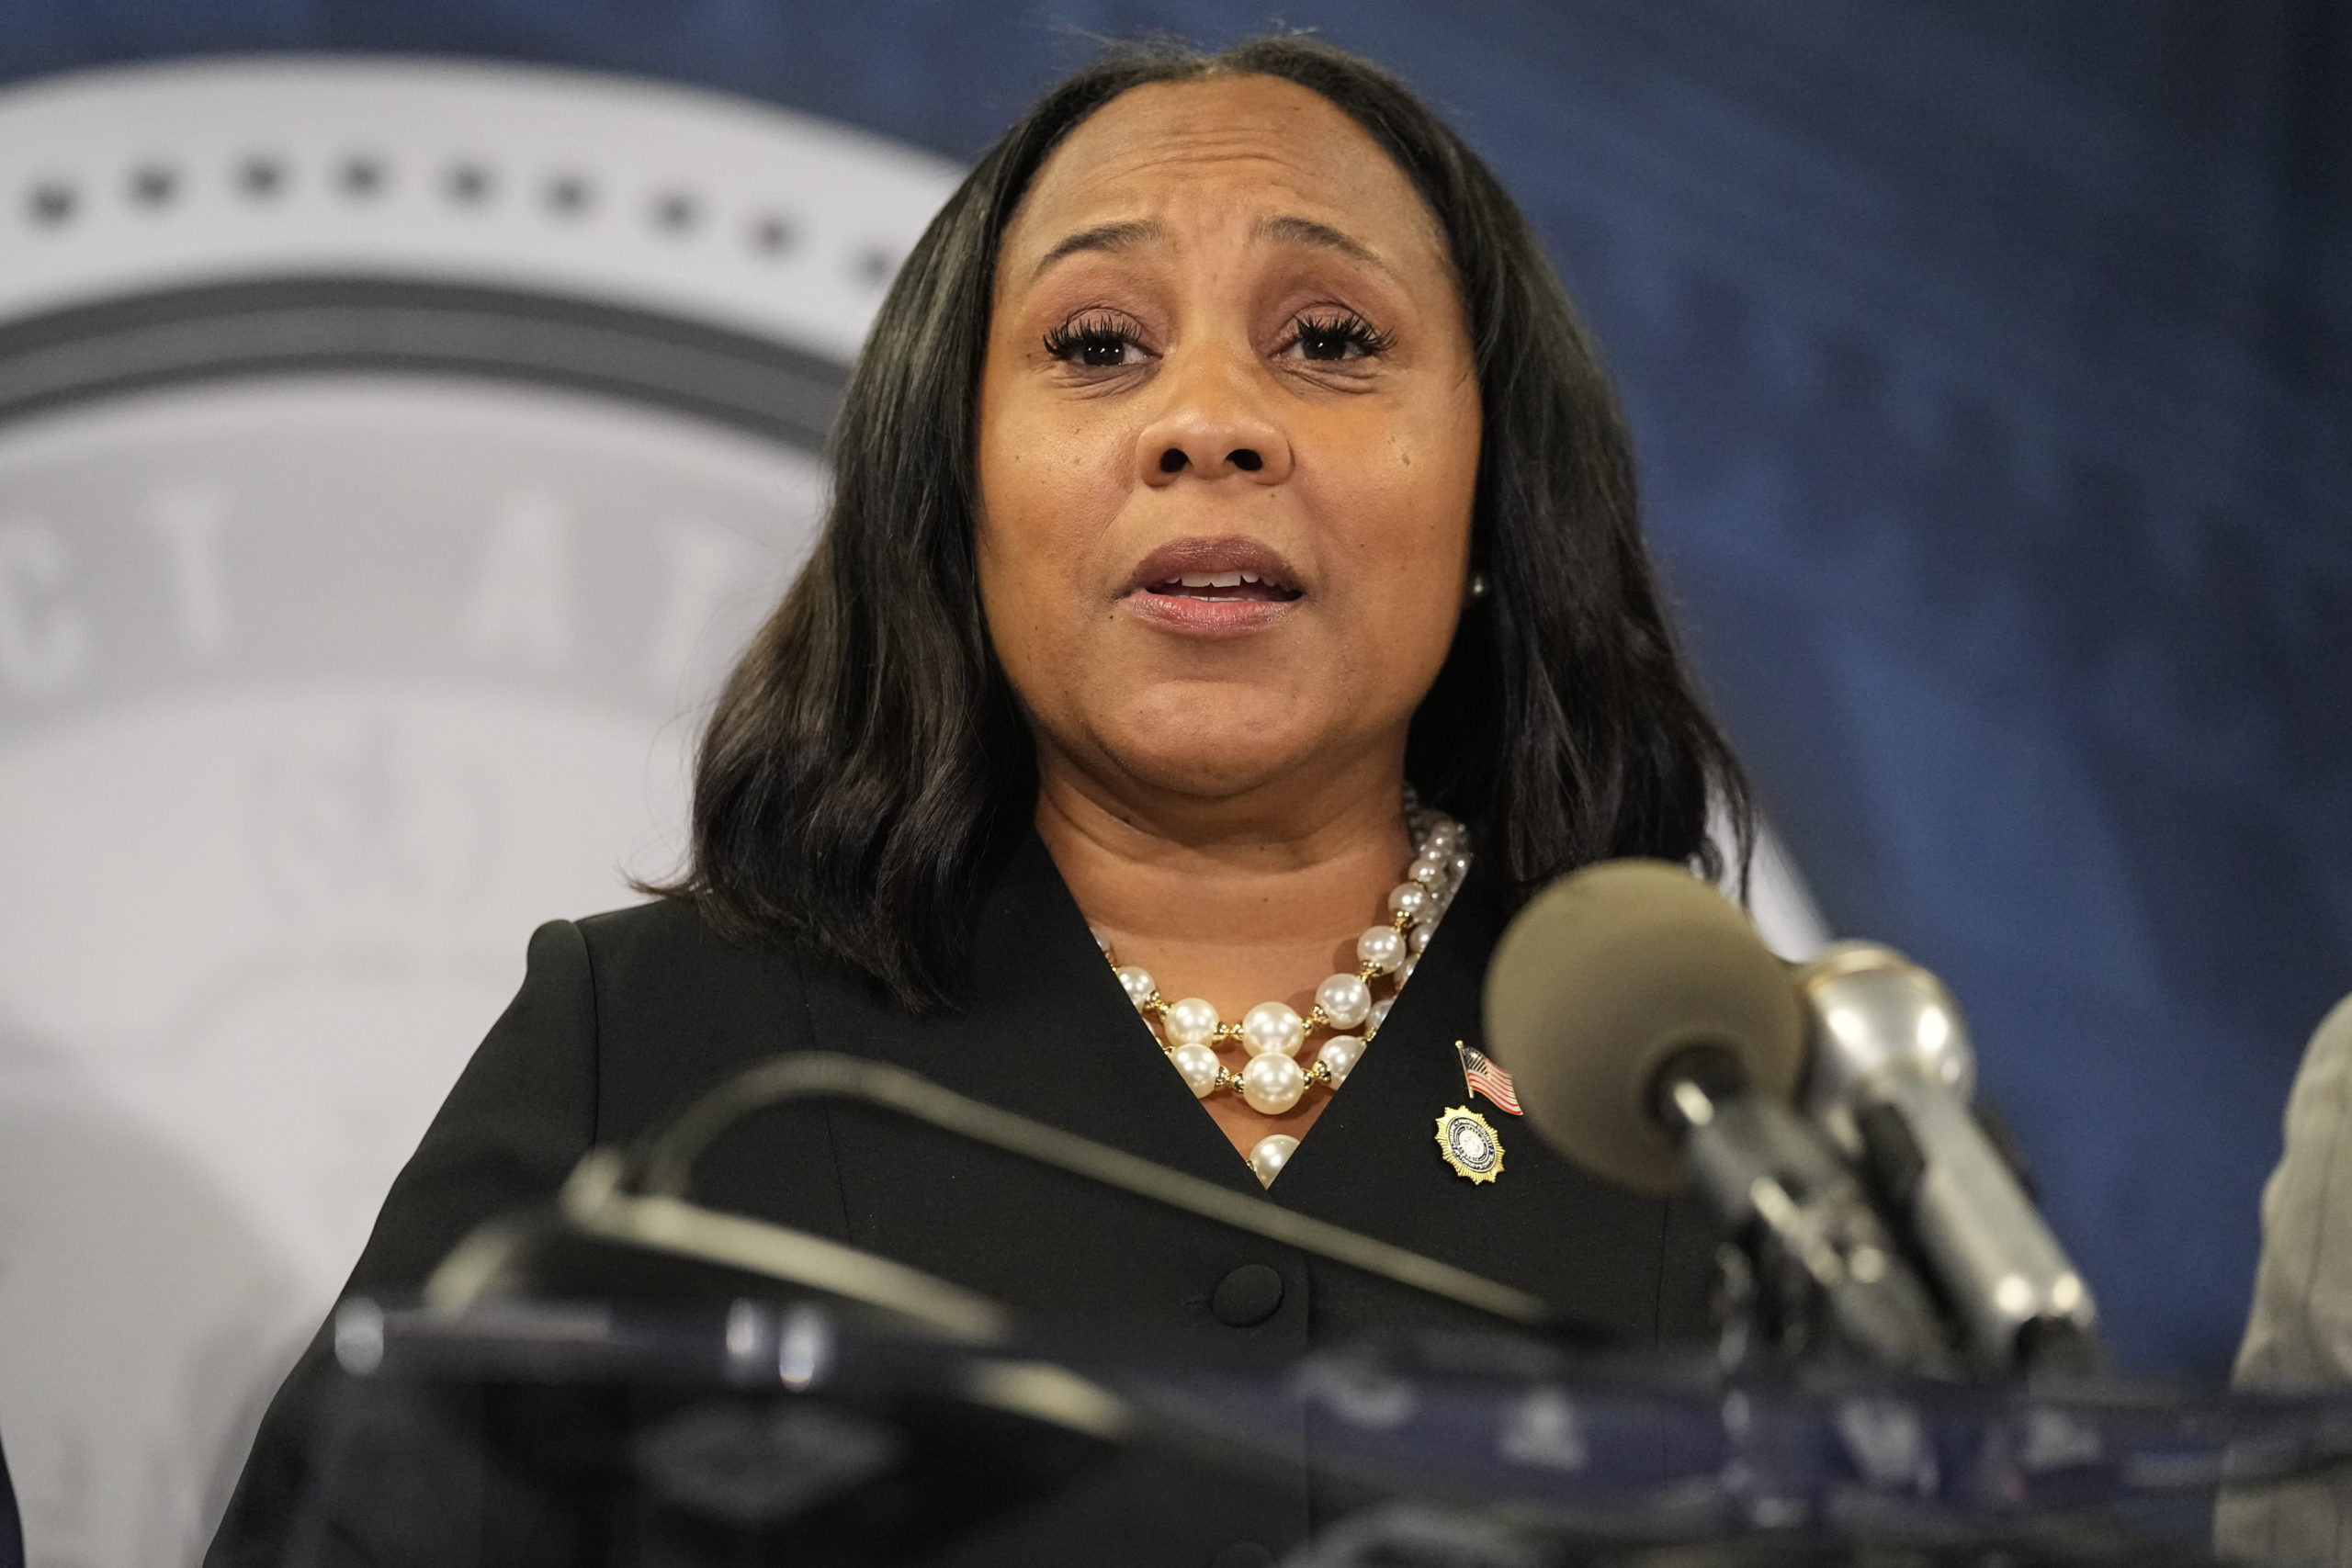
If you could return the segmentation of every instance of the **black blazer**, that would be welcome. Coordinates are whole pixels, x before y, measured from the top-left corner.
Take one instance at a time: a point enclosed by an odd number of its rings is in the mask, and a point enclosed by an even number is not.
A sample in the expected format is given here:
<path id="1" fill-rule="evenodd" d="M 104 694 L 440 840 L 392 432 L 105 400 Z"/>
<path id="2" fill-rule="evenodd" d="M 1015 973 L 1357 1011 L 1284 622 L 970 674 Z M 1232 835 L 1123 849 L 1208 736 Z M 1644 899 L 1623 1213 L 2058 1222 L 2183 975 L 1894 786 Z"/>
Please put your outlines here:
<path id="1" fill-rule="evenodd" d="M 5 1455 L 0 1453 L 0 1568 L 23 1568 L 25 1560 L 18 1510 L 6 1468 Z"/>
<path id="2" fill-rule="evenodd" d="M 953 1089 L 1234 1189 L 1521 1287 L 1627 1344 L 1703 1336 L 1715 1238 L 1694 1208 L 1612 1188 L 1553 1154 L 1525 1123 L 1467 1094 L 1454 1043 L 1480 1045 L 1479 987 L 1502 920 L 1475 871 L 1363 1058 L 1268 1192 L 1190 1093 L 1122 992 L 1039 840 L 1032 835 L 1008 857 L 985 897 L 973 946 L 978 998 L 958 1016 L 917 1021 L 865 982 L 797 952 L 734 946 L 712 934 L 689 905 L 664 901 L 537 930 L 523 988 L 480 1048 L 390 1194 L 347 1291 L 412 1292 L 469 1228 L 490 1214 L 550 1195 L 587 1148 L 643 1134 L 713 1084 L 778 1053 L 814 1049 L 855 1053 L 902 1066 Z M 852 1106 L 799 1104 L 765 1113 L 721 1139 L 697 1168 L 697 1199 L 883 1253 L 1006 1303 L 1027 1320 L 1162 1336 L 1199 1353 L 1305 1353 L 1317 1343 L 1443 1315 L 1402 1290 Z M 314 1346 L 273 1402 L 208 1563 L 274 1565 L 302 1483 L 305 1439 L 329 1372 L 322 1342 Z M 1278 1508 L 1232 1519 L 1196 1495 L 1169 1499 L 1165 1517 L 1128 1514 L 1120 1560 L 1204 1563 L 1239 1539 L 1280 1551 L 1317 1521 L 1304 1478 Z M 1498 1128 L 1506 1153 L 1498 1179 L 1475 1186 L 1443 1163 L 1434 1135 L 1439 1112 L 1468 1102 Z M 1283 1282 L 1278 1305 L 1248 1327 L 1222 1323 L 1214 1305 L 1220 1280 L 1250 1263 L 1271 1266 Z"/>

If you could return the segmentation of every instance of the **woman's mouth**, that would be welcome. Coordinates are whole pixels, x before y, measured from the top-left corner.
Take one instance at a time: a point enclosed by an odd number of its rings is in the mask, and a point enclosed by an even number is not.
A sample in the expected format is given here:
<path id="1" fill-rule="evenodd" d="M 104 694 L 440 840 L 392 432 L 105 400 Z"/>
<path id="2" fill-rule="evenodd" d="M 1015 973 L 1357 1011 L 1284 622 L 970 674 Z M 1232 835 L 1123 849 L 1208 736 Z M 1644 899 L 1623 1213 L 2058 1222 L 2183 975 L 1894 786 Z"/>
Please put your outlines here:
<path id="1" fill-rule="evenodd" d="M 1145 592 L 1157 595 L 1208 601 L 1286 603 L 1300 598 L 1300 591 L 1273 578 L 1250 571 L 1228 570 L 1212 572 L 1199 571 L 1181 573 L 1149 585 Z"/>
<path id="2" fill-rule="evenodd" d="M 1175 539 L 1153 551 L 1136 569 L 1124 604 L 1151 626 L 1184 636 L 1215 637 L 1247 635 L 1294 615 L 1308 592 L 1295 570 L 1272 547 L 1244 536 Z"/>

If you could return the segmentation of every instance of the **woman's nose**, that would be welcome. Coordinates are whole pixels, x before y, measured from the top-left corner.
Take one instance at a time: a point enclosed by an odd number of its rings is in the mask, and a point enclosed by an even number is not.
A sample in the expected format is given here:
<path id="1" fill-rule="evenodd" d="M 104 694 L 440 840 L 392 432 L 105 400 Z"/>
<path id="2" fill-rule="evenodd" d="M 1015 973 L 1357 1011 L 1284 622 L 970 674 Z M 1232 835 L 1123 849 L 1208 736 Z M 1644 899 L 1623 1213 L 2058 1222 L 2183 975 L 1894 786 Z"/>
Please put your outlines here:
<path id="1" fill-rule="evenodd" d="M 1210 480 L 1240 474 L 1255 483 L 1275 484 L 1288 479 L 1294 457 L 1285 432 L 1262 406 L 1263 391 L 1250 385 L 1248 369 L 1220 364 L 1221 355 L 1186 355 L 1166 366 L 1160 379 L 1167 401 L 1139 434 L 1137 453 L 1142 479 L 1148 484 L 1163 487 L 1187 476 Z"/>

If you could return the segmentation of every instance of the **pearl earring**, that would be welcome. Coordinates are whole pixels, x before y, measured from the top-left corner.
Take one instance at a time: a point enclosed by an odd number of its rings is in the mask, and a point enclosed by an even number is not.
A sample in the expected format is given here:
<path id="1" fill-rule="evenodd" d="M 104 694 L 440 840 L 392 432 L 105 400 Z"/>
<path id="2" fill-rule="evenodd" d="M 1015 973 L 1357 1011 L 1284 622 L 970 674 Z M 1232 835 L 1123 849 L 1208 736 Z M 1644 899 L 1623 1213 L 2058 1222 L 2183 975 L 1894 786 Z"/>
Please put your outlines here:
<path id="1" fill-rule="evenodd" d="M 1487 597 L 1489 587 L 1487 580 L 1482 571 L 1474 571 L 1471 575 L 1468 583 L 1467 595 L 1470 600 L 1475 601 Z"/>

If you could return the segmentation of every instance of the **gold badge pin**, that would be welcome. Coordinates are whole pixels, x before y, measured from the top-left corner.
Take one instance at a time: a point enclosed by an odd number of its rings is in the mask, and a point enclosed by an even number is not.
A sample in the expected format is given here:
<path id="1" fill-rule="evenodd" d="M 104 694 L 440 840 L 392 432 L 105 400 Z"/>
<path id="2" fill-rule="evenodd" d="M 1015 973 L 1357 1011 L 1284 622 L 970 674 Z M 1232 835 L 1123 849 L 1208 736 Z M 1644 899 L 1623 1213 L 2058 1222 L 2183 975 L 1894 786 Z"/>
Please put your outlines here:
<path id="1" fill-rule="evenodd" d="M 1495 1182 L 1503 1166 L 1504 1149 L 1493 1127 L 1479 1114 L 1464 1106 L 1449 1109 L 1436 1119 L 1436 1140 L 1444 1159 L 1456 1174 L 1475 1183 Z"/>

